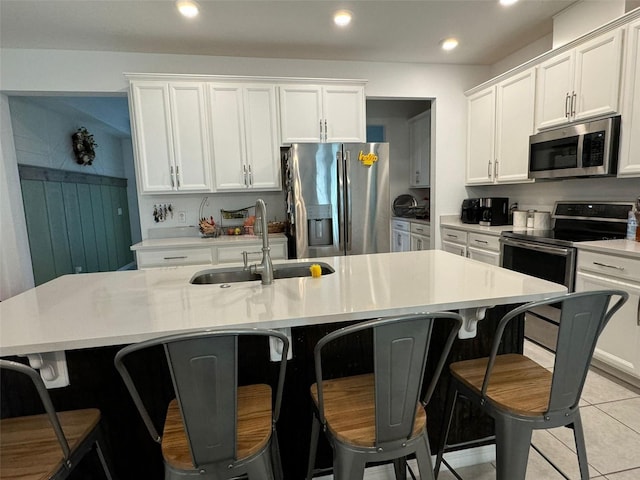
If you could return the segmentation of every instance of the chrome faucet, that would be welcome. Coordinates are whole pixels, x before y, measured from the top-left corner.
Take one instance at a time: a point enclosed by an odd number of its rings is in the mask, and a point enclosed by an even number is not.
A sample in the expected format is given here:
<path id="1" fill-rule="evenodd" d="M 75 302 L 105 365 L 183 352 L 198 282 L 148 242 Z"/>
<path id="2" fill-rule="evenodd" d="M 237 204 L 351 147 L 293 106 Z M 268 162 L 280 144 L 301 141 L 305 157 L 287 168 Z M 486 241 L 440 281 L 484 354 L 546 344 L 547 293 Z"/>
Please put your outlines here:
<path id="1" fill-rule="evenodd" d="M 251 270 L 261 275 L 262 283 L 264 285 L 269 285 L 273 283 L 273 267 L 270 255 L 270 251 L 268 235 L 268 225 L 266 207 L 265 202 L 261 199 L 257 199 L 255 206 L 256 217 L 260 219 L 260 225 L 262 240 L 262 254 L 263 254 L 261 263 L 252 265 Z"/>

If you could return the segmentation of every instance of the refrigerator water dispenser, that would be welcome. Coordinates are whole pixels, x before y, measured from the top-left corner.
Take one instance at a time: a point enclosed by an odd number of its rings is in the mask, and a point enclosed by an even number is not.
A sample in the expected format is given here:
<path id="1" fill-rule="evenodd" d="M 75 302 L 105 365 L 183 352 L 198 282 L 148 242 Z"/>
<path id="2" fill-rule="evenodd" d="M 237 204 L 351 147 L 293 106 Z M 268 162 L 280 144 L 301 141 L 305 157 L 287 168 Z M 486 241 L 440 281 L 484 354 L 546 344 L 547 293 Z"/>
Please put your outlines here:
<path id="1" fill-rule="evenodd" d="M 307 208 L 308 230 L 308 246 L 328 246 L 333 244 L 333 226 L 330 203 L 324 205 L 309 205 Z"/>

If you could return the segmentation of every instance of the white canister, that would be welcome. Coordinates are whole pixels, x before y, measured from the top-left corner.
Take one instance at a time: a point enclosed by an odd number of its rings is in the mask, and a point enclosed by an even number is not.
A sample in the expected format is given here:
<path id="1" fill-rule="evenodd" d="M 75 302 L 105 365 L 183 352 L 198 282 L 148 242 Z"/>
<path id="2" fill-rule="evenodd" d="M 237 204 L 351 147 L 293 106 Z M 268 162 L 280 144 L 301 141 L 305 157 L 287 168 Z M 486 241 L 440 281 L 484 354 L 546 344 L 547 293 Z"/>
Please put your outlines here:
<path id="1" fill-rule="evenodd" d="M 542 211 L 535 211 L 534 214 L 534 229 L 539 230 L 547 230 L 551 228 L 551 217 L 550 212 Z"/>
<path id="2" fill-rule="evenodd" d="M 527 218 L 527 212 L 525 211 L 514 211 L 513 214 L 513 224 L 514 228 L 526 228 Z"/>

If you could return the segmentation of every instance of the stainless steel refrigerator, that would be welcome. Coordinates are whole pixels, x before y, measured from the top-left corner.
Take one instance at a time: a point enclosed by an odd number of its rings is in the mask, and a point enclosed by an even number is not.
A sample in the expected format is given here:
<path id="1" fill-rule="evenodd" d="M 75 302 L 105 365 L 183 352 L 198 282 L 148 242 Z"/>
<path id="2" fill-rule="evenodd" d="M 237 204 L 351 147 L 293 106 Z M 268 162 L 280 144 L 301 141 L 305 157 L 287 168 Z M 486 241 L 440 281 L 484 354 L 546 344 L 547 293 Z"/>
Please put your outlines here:
<path id="1" fill-rule="evenodd" d="M 289 223 L 290 258 L 306 258 L 386 252 L 390 251 L 389 147 L 388 143 L 370 143 L 356 144 L 324 143 L 320 144 L 293 144 L 284 155 L 284 165 L 286 205 Z"/>

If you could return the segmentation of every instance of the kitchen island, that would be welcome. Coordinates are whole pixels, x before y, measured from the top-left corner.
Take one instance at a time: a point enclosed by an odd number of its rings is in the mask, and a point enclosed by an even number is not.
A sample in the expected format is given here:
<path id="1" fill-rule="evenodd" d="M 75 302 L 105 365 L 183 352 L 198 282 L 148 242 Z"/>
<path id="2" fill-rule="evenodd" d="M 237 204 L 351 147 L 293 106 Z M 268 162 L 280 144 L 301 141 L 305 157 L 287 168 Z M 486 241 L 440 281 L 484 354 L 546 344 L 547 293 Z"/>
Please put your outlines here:
<path id="1" fill-rule="evenodd" d="M 262 286 L 259 281 L 230 284 L 229 289 L 216 285 L 192 285 L 188 281 L 204 267 L 196 266 L 64 276 L 0 303 L 0 356 L 66 350 L 71 386 L 51 391 L 57 408 L 76 408 L 92 405 L 102 409 L 108 436 L 122 465 L 139 465 L 147 475 L 160 464 L 158 449 L 148 437 L 112 365 L 114 352 L 122 345 L 168 334 L 215 327 L 242 327 L 293 328 L 293 356 L 288 369 L 282 417 L 278 427 L 287 478 L 300 478 L 306 461 L 310 415 L 308 388 L 313 381 L 312 348 L 319 337 L 328 331 L 351 322 L 384 316 L 445 310 L 473 310 L 494 307 L 478 325 L 478 337 L 471 340 L 458 340 L 451 359 L 484 355 L 489 347 L 495 320 L 515 304 L 560 295 L 567 291 L 563 286 L 436 250 L 317 259 L 332 266 L 335 272 L 318 278 L 305 277 L 275 280 L 274 285 Z M 146 361 L 142 368 L 149 381 L 167 378 L 158 369 L 162 356 Z M 521 350 L 522 330 L 516 328 L 509 348 Z M 15 401 L 7 404 L 22 405 L 21 391 L 3 388 Z M 431 350 L 435 356 L 441 338 L 435 327 Z M 169 388 L 160 392 L 154 390 L 160 404 L 171 392 Z M 368 347 L 354 345 L 354 354 L 366 352 Z M 121 467 L 120 472 L 127 472 L 135 479 L 136 471 Z M 345 374 L 356 363 L 344 361 Z M 439 401 L 433 401 L 429 408 L 440 409 Z M 440 422 L 434 419 L 432 426 L 437 430 Z M 467 425 L 465 430 L 476 434 L 474 428 Z M 476 413 L 463 412 L 466 419 Z"/>

